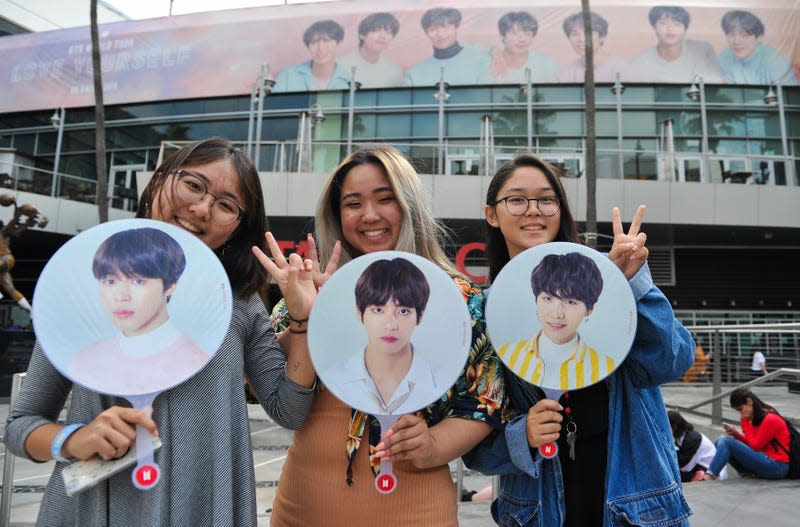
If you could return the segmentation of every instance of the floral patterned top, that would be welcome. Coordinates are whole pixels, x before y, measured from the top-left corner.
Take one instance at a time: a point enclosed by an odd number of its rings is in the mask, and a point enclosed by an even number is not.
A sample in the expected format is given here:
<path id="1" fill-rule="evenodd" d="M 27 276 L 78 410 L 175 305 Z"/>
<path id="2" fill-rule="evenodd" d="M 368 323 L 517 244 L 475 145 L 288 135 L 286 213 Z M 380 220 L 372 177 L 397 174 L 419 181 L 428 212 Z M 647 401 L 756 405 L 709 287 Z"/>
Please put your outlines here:
<path id="1" fill-rule="evenodd" d="M 453 278 L 467 303 L 472 325 L 472 333 L 471 344 L 466 365 L 456 382 L 439 400 L 417 413 L 430 427 L 448 417 L 484 421 L 495 429 L 501 428 L 501 414 L 505 404 L 505 394 L 502 365 L 488 339 L 483 311 L 483 292 L 467 281 L 459 277 Z M 349 428 L 348 438 L 344 446 L 351 463 L 360 445 L 366 426 L 370 425 L 370 454 L 374 453 L 374 447 L 378 444 L 380 436 L 380 427 L 377 419 L 353 408 Z M 281 300 L 274 308 L 272 314 L 272 323 L 277 333 L 288 328 L 290 320 L 285 302 Z M 380 468 L 379 461 L 375 460 L 372 465 L 373 471 L 376 475 Z M 347 483 L 352 485 L 352 470 L 350 465 L 347 475 Z M 319 382 L 318 389 L 325 389 Z"/>

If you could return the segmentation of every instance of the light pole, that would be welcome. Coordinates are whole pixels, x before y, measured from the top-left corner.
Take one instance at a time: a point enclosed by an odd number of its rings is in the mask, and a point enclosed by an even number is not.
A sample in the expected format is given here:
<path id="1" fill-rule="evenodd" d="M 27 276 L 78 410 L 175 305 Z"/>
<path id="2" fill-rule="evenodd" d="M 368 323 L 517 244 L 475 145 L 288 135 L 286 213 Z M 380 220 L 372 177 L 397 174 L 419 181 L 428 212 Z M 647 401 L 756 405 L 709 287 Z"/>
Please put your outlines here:
<path id="1" fill-rule="evenodd" d="M 702 175 L 701 180 L 705 182 L 710 180 L 708 160 L 708 132 L 706 104 L 705 87 L 703 77 L 699 75 L 695 75 L 691 86 L 686 95 L 692 100 L 700 102 L 701 118 L 701 129 L 702 133 L 701 144 L 701 160 Z"/>
<path id="2" fill-rule="evenodd" d="M 494 171 L 494 153 L 495 147 L 493 131 L 493 119 L 491 115 L 486 114 L 481 117 L 481 134 L 480 138 L 481 154 L 481 162 L 483 166 L 483 175 L 491 176 Z"/>
<path id="3" fill-rule="evenodd" d="M 65 122 L 65 110 L 63 106 L 54 112 L 50 119 L 53 128 L 57 130 L 57 139 L 56 148 L 53 171 L 53 183 L 51 186 L 51 196 L 55 197 L 58 193 L 58 184 L 60 180 L 58 173 L 64 126 Z"/>
<path id="4" fill-rule="evenodd" d="M 351 152 L 352 147 L 354 116 L 354 103 L 355 91 L 359 89 L 362 83 L 356 81 L 356 75 L 357 69 L 354 65 L 351 70 L 351 80 L 348 82 L 349 88 L 348 127 L 347 134 L 347 154 Z"/>
<path id="5" fill-rule="evenodd" d="M 784 109 L 783 92 L 782 85 L 776 82 L 775 91 L 770 85 L 768 92 L 764 98 L 764 102 L 768 105 L 773 107 L 777 105 L 779 113 L 782 149 L 784 161 L 786 180 L 787 185 L 792 186 L 796 185 L 795 177 L 794 164 L 789 155 Z"/>
<path id="6" fill-rule="evenodd" d="M 527 67 L 525 69 L 525 76 L 526 82 L 520 88 L 526 95 L 526 118 L 527 140 L 527 148 L 529 152 L 532 151 L 533 122 L 532 113 L 532 72 L 531 68 Z"/>
<path id="7" fill-rule="evenodd" d="M 248 112 L 248 122 L 247 145 L 247 154 L 252 160 L 253 152 L 253 142 L 254 124 L 255 114 L 254 107 L 257 103 L 259 98 L 258 83 L 254 83 L 251 91 L 251 95 Z"/>
<path id="8" fill-rule="evenodd" d="M 326 118 L 320 105 L 315 102 L 308 110 L 304 110 L 300 115 L 300 121 L 298 131 L 298 172 L 310 172 L 312 168 L 311 164 L 312 156 L 311 146 L 313 142 L 313 130 L 314 126 L 323 122 Z"/>
<path id="9" fill-rule="evenodd" d="M 622 93 L 624 93 L 625 88 L 621 81 L 621 75 L 617 71 L 615 83 L 611 89 L 611 92 L 615 95 L 616 99 L 617 136 L 618 142 L 618 160 L 620 179 L 625 179 L 624 172 L 623 142 L 622 115 Z M 637 177 L 638 175 L 638 165 L 637 167 Z"/>
<path id="10" fill-rule="evenodd" d="M 434 97 L 437 101 L 439 106 L 438 116 L 439 120 L 438 125 L 438 170 L 437 174 L 442 175 L 444 171 L 444 106 L 451 95 L 446 91 L 449 86 L 449 84 L 444 81 L 444 67 L 440 67 L 440 81 L 436 84 L 437 92 L 434 93 Z"/>
<path id="11" fill-rule="evenodd" d="M 260 156 L 263 104 L 264 99 L 271 91 L 275 84 L 275 80 L 271 77 L 269 64 L 262 64 L 261 68 L 261 72 L 258 78 L 257 85 L 258 101 L 255 136 L 255 152 L 253 158 L 257 171 L 259 168 Z"/>

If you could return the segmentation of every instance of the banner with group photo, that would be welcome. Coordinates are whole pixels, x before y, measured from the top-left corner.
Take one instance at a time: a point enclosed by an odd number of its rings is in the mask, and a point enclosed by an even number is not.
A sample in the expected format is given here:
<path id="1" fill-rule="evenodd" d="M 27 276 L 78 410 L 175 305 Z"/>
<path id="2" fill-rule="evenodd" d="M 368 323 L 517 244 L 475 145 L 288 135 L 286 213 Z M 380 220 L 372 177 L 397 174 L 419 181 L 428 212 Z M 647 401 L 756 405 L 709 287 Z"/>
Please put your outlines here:
<path id="1" fill-rule="evenodd" d="M 370 0 L 339 1 L 239 9 L 100 25 L 105 103 L 112 104 L 250 94 L 263 64 L 276 81 L 275 93 L 347 89 L 354 67 L 356 80 L 365 88 L 435 85 L 444 67 L 446 80 L 450 85 L 515 84 L 525 81 L 528 70 L 533 84 L 583 83 L 583 34 L 579 0 L 500 0 L 489 3 L 482 0 L 402 0 L 378 2 Z M 683 0 L 661 6 L 645 0 L 594 0 L 591 5 L 595 58 L 595 81 L 613 83 L 618 72 L 624 82 L 689 84 L 699 75 L 709 84 L 797 84 L 800 71 L 800 6 L 795 0 L 710 0 L 701 5 Z M 69 107 L 90 106 L 94 103 L 90 33 L 87 27 L 0 37 L 0 109 L 2 113 Z"/>

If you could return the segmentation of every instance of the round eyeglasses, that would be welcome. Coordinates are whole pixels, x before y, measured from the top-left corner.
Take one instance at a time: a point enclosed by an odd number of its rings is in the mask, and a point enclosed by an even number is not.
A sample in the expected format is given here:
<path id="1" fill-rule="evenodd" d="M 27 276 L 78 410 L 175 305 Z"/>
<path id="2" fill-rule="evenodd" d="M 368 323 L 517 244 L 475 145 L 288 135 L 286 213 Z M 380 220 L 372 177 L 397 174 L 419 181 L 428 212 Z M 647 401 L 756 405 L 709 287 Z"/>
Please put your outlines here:
<path id="1" fill-rule="evenodd" d="M 560 202 L 558 197 L 554 195 L 550 196 L 544 196 L 537 198 L 527 198 L 521 195 L 511 195 L 496 201 L 495 205 L 504 202 L 507 209 L 510 214 L 516 216 L 522 216 L 528 212 L 531 202 L 535 203 L 538 210 L 543 216 L 554 216 L 559 210 L 560 206 Z"/>
<path id="2" fill-rule="evenodd" d="M 176 190 L 179 197 L 189 203 L 196 203 L 202 201 L 206 195 L 211 195 L 214 199 L 212 203 L 210 211 L 212 220 L 216 223 L 222 225 L 228 225 L 235 222 L 243 216 L 245 212 L 233 199 L 225 197 L 218 197 L 208 191 L 205 179 L 198 175 L 185 170 L 178 170 L 177 175 Z"/>

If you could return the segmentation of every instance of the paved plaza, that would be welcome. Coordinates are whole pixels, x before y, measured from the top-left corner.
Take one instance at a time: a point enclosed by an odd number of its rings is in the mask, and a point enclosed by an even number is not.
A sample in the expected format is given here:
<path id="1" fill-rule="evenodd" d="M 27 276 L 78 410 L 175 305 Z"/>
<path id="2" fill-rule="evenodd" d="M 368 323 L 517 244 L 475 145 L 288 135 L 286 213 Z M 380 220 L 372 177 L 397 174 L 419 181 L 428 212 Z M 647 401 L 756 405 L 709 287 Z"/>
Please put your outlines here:
<path id="1" fill-rule="evenodd" d="M 797 527 L 797 506 L 800 501 L 800 480 L 766 481 L 762 480 L 734 478 L 728 481 L 685 484 L 684 493 L 693 510 L 692 525 L 701 527 L 763 524 L 772 527 Z M 271 506 L 283 462 L 293 433 L 272 423 L 259 406 L 251 405 L 250 409 L 253 452 L 255 466 L 258 503 L 258 527 L 269 526 Z M 43 490 L 52 468 L 52 463 L 38 464 L 16 458 L 11 505 L 10 525 L 20 527 L 34 525 Z M 800 395 L 790 394 L 784 385 L 755 388 L 756 393 L 790 417 L 800 421 Z M 666 404 L 686 407 L 712 396 L 710 386 L 673 384 L 664 387 Z M 492 525 L 488 502 L 469 502 L 459 504 L 459 522 L 462 527 L 484 527 Z M 491 478 L 464 469 L 463 485 L 466 490 L 479 490 L 492 484 Z M 712 427 L 707 418 L 687 414 L 687 418 L 713 439 L 722 434 L 721 428 Z M 733 419 L 738 416 L 724 402 L 723 417 Z M 8 409 L 8 403 L 0 405 L 0 418 L 4 424 Z M 455 462 L 450 465 L 455 479 L 457 471 Z M 710 413 L 710 406 L 702 410 Z"/>

